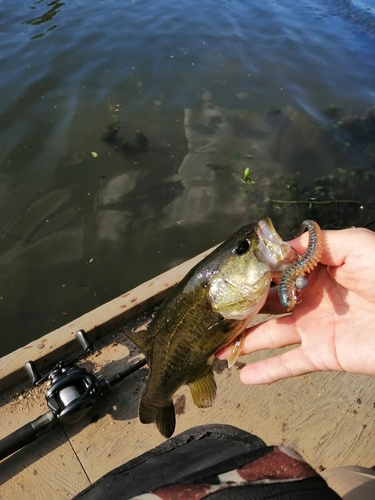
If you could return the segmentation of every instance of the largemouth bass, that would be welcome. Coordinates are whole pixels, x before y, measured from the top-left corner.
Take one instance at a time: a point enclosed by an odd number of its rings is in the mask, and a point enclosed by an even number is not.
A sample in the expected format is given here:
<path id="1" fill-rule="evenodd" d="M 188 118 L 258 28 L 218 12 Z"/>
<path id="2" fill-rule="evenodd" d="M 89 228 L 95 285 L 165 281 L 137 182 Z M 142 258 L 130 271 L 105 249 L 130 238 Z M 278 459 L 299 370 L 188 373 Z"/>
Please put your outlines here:
<path id="1" fill-rule="evenodd" d="M 175 428 L 175 414 L 172 397 L 183 384 L 189 385 L 194 403 L 199 407 L 211 407 L 216 397 L 216 385 L 211 367 L 214 355 L 219 349 L 231 343 L 235 345 L 230 363 L 234 363 L 241 350 L 241 343 L 238 339 L 244 331 L 250 320 L 259 312 L 267 297 L 272 279 L 278 282 L 285 270 L 298 260 L 299 256 L 276 232 L 270 219 L 266 218 L 240 229 L 193 268 L 160 306 L 147 331 L 130 333 L 129 337 L 145 354 L 149 369 L 147 388 L 140 401 L 139 412 L 140 421 L 146 424 L 155 422 L 162 436 L 171 437 Z"/>

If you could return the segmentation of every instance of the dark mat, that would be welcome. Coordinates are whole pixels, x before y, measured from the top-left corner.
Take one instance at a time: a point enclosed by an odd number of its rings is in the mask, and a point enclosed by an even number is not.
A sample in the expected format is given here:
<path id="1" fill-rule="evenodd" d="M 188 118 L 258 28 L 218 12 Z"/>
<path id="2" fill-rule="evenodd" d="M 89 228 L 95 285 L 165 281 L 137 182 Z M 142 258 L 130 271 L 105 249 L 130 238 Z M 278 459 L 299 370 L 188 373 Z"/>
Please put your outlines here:
<path id="1" fill-rule="evenodd" d="M 311 500 L 316 498 L 334 500 L 340 499 L 307 464 L 299 462 L 305 471 L 299 480 L 288 476 L 283 477 L 281 482 L 277 478 L 270 481 L 267 471 L 269 456 L 284 471 L 283 457 L 288 461 L 295 460 L 286 455 L 277 447 L 269 447 L 260 438 L 232 426 L 215 424 L 195 427 L 168 440 L 159 446 L 145 453 L 108 473 L 77 496 L 75 499 L 94 500 L 113 498 L 118 499 L 130 499 L 141 494 L 151 492 L 163 498 L 258 499 L 288 499 L 293 500 L 302 499 Z M 244 480 L 247 484 L 234 484 L 230 480 L 223 483 L 219 475 L 232 471 L 236 474 L 238 470 L 250 471 L 251 481 Z"/>

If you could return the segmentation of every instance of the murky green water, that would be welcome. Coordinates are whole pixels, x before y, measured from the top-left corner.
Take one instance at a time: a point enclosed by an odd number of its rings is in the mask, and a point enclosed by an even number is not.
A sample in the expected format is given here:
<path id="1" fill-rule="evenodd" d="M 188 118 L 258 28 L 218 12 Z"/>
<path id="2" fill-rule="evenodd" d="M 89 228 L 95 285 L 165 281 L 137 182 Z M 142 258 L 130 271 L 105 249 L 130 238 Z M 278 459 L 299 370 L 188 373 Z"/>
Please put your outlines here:
<path id="1" fill-rule="evenodd" d="M 341 107 L 347 114 L 363 116 L 375 102 L 375 2 L 324 1 L 192 1 L 169 2 L 162 0 L 48 2 L 31 0 L 27 3 L 17 1 L 0 3 L 0 232 L 0 318 L 2 329 L 0 356 L 54 329 L 222 240 L 238 227 L 256 217 L 276 175 L 300 173 L 301 182 L 309 182 L 319 176 L 337 175 L 337 168 L 365 167 L 375 172 L 371 146 L 356 146 L 345 137 L 337 137 L 337 125 L 325 111 L 331 106 Z M 125 150 L 102 141 L 102 135 L 115 118 L 122 122 L 117 137 L 127 141 Z M 247 167 L 256 185 L 246 185 L 240 180 Z M 283 212 L 271 214 L 285 232 Z M 137 142 L 135 132 L 141 130 L 149 144 Z M 303 215 L 301 207 L 296 209 L 295 220 Z M 364 220 L 375 216 L 369 209 Z"/>

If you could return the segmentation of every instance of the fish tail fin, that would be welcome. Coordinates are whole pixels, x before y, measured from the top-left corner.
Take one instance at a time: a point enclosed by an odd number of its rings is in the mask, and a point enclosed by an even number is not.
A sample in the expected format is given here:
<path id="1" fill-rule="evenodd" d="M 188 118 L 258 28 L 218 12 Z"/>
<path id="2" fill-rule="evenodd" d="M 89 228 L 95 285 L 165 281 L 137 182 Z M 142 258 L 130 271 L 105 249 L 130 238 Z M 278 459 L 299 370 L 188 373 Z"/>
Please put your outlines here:
<path id="1" fill-rule="evenodd" d="M 139 411 L 139 418 L 142 423 L 147 424 L 152 423 L 156 423 L 157 427 L 159 431 L 164 437 L 168 438 L 172 436 L 174 432 L 175 428 L 175 412 L 173 402 L 168 406 L 164 407 L 160 407 L 150 404 L 145 397 L 142 397 L 140 402 Z"/>

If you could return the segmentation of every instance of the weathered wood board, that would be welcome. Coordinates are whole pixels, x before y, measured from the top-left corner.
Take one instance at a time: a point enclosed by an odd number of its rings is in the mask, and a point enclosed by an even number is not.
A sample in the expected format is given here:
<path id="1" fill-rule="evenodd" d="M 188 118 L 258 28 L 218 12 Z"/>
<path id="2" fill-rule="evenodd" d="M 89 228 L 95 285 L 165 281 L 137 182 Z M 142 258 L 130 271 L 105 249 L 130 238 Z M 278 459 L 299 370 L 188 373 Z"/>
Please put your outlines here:
<path id="1" fill-rule="evenodd" d="M 224 362 L 215 361 L 215 377 L 218 384 L 218 397 L 214 407 L 207 409 L 197 409 L 194 405 L 187 387 L 182 388 L 174 399 L 178 410 L 176 434 L 193 426 L 208 423 L 227 423 L 256 434 L 269 444 L 285 443 L 295 448 L 316 468 L 322 467 L 327 468 L 346 464 L 375 465 L 374 443 L 375 421 L 375 378 L 339 373 L 318 373 L 283 381 L 270 385 L 254 387 L 244 386 L 239 380 L 239 370 L 243 363 L 272 354 L 268 352 L 242 358 L 230 371 Z M 138 421 L 137 412 L 138 400 L 144 389 L 146 368 L 127 380 L 100 404 L 97 415 L 98 420 L 85 426 L 70 427 L 67 432 L 72 444 L 91 481 L 95 481 L 108 471 L 161 443 L 163 439 L 154 425 L 144 426 Z"/>
<path id="2" fill-rule="evenodd" d="M 218 385 L 218 398 L 213 408 L 199 410 L 194 406 L 188 388 L 182 388 L 176 396 L 177 418 L 176 433 L 204 423 L 227 423 L 256 434 L 269 444 L 285 443 L 295 448 L 316 468 L 349 464 L 374 465 L 375 405 L 375 378 L 355 375 L 331 373 L 317 373 L 264 386 L 254 387 L 244 386 L 239 379 L 239 370 L 242 364 L 272 353 L 265 353 L 244 357 L 229 371 L 224 362 L 215 361 L 215 375 Z M 145 385 L 146 369 L 141 369 L 113 388 L 112 392 L 100 399 L 92 410 L 78 423 L 55 429 L 27 447 L 0 463 L 0 499 L 15 498 L 22 493 L 22 498 L 70 498 L 110 470 L 161 443 L 163 439 L 154 425 L 145 426 L 140 423 L 137 416 L 138 401 Z M 84 363 L 88 369 L 106 378 L 122 370 L 140 356 L 120 328 L 109 340 L 109 344 L 102 347 Z M 3 404 L 0 410 L 1 427 L 0 438 L 46 411 L 43 388 L 38 388 Z"/>
<path id="3" fill-rule="evenodd" d="M 62 427 L 58 425 L 54 430 L 46 434 L 17 453 L 0 462 L 0 500 L 24 499 L 71 498 L 90 484 L 89 480 L 73 449 Z M 15 395 L 10 392 L 0 395 L 0 438 L 4 437 L 20 427 L 42 415 L 48 410 L 44 397 L 44 391 L 33 389 L 24 391 L 21 386 Z"/>
<path id="4" fill-rule="evenodd" d="M 275 353 L 266 351 L 240 359 L 232 369 L 228 370 L 225 362 L 215 361 L 215 375 L 218 386 L 218 397 L 214 407 L 207 409 L 198 409 L 194 406 L 188 388 L 182 388 L 176 396 L 177 421 L 176 434 L 196 425 L 207 423 L 225 423 L 237 426 L 257 435 L 269 444 L 285 443 L 293 447 L 316 468 L 350 464 L 373 466 L 375 462 L 375 378 L 341 373 L 316 373 L 263 386 L 244 386 L 239 380 L 239 370 L 243 364 Z M 60 426 L 0 463 L 0 500 L 19 498 L 34 499 L 71 498 L 105 473 L 164 441 L 154 425 L 142 426 L 137 417 L 138 401 L 144 389 L 147 369 L 143 368 L 113 388 L 111 392 L 100 399 L 87 415 L 76 424 Z M 162 290 L 167 290 L 183 277 L 191 266 L 203 255 L 130 292 L 110 304 L 109 313 L 104 306 L 59 330 L 71 345 L 67 351 L 56 332 L 6 357 L 6 364 L 0 363 L 0 382 L 3 388 L 9 386 L 12 376 L 17 381 L 23 377 L 22 366 L 29 359 L 38 359 L 44 367 L 78 346 L 72 341 L 74 330 L 87 327 L 93 341 L 111 324 L 110 314 L 117 314 L 115 323 L 125 317 L 132 318 L 140 311 L 160 300 Z M 125 334 L 127 330 L 141 326 L 140 322 L 148 319 L 138 317 L 95 341 L 96 351 L 81 364 L 100 377 L 108 378 L 123 370 L 141 356 Z M 30 382 L 23 382 L 0 394 L 0 439 L 48 411 L 44 396 L 47 385 L 30 389 Z M 39 342 L 48 349 L 48 356 L 40 354 Z"/>

